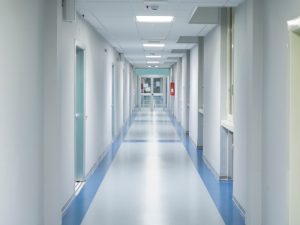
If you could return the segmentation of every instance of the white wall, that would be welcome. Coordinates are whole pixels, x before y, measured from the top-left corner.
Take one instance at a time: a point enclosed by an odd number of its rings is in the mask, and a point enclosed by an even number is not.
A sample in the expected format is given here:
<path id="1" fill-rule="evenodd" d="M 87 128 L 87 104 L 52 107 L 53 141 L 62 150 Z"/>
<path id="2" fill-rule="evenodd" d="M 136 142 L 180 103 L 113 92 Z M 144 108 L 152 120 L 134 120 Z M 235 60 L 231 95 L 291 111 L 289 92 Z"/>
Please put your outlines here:
<path id="1" fill-rule="evenodd" d="M 175 90 L 175 114 L 178 122 L 181 123 L 182 123 L 181 118 L 182 120 L 181 112 L 182 114 L 182 89 L 183 85 L 182 80 L 182 60 L 181 58 L 177 60 L 176 66 L 176 73 Z"/>
<path id="2" fill-rule="evenodd" d="M 116 122 L 117 132 L 119 132 L 124 123 L 128 119 L 130 110 L 129 103 L 130 95 L 129 91 L 131 67 L 108 43 L 103 37 L 99 34 L 87 23 L 77 15 L 77 21 L 73 23 L 63 23 L 62 48 L 62 65 L 61 69 L 62 73 L 62 115 L 61 119 L 63 139 L 62 140 L 62 149 L 63 153 L 62 168 L 62 197 L 64 204 L 70 198 L 74 190 L 74 123 L 73 119 L 74 107 L 74 65 L 75 61 L 74 56 L 74 40 L 78 40 L 84 44 L 86 48 L 86 114 L 88 117 L 86 121 L 86 148 L 85 173 L 87 175 L 99 157 L 103 155 L 112 141 L 111 133 L 112 109 L 112 65 L 115 64 L 116 84 L 117 95 L 116 98 Z"/>
<path id="3" fill-rule="evenodd" d="M 189 114 L 189 134 L 191 138 L 195 145 L 197 145 L 198 139 L 198 94 L 194 93 L 198 93 L 198 89 L 199 69 L 199 45 L 196 45 L 190 52 L 190 98 L 189 103 L 190 101 Z"/>
<path id="4" fill-rule="evenodd" d="M 137 107 L 137 100 L 136 102 L 137 97 L 137 93 L 138 89 L 137 91 L 138 84 L 137 80 L 138 80 L 136 75 L 134 75 L 133 68 L 131 65 L 130 72 L 130 93 L 131 91 L 130 96 L 130 113 L 134 111 L 133 110 Z"/>
<path id="5" fill-rule="evenodd" d="M 13 225 L 26 224 L 37 225 L 44 224 L 44 216 L 46 217 L 53 212 L 44 211 L 43 201 L 44 195 L 44 187 L 43 183 L 45 178 L 53 179 L 48 176 L 50 173 L 44 165 L 43 137 L 44 117 L 43 111 L 44 82 L 47 83 L 44 79 L 44 55 L 46 48 L 51 41 L 45 37 L 46 30 L 45 25 L 49 25 L 45 20 L 47 17 L 45 9 L 53 13 L 52 15 L 55 19 L 56 13 L 56 4 L 51 4 L 45 1 L 32 0 L 28 1 L 10 0 L 9 1 L 3 0 L 1 4 L 3 11 L 0 16 L 1 33 L 0 52 L 0 65 L 1 69 L 0 80 L 0 102 L 1 106 L 0 115 L 0 144 L 1 148 L 0 167 L 0 174 L 2 181 L 0 188 L 0 224 Z M 53 195 L 53 202 L 49 202 L 49 209 L 58 198 Z M 56 45 L 53 45 L 53 51 L 49 51 L 49 55 L 56 52 Z M 56 224 L 58 218 L 53 218 L 53 224 Z M 53 62 L 45 63 L 45 67 L 49 66 Z M 55 29 L 53 34 L 56 38 L 57 33 Z M 54 39 L 54 44 L 58 42 L 55 37 Z M 52 69 L 56 72 L 56 66 Z"/>
<path id="6" fill-rule="evenodd" d="M 121 129 L 123 125 L 124 118 L 123 114 L 124 110 L 124 101 L 123 96 L 124 92 L 124 88 L 123 84 L 124 80 L 123 70 L 124 66 L 124 62 L 122 59 L 122 57 L 120 57 L 117 62 L 116 65 L 116 71 L 115 69 L 116 75 L 116 80 L 120 81 L 116 83 L 116 113 L 117 111 L 116 118 L 116 129 L 117 131 Z"/>
<path id="7" fill-rule="evenodd" d="M 129 117 L 130 113 L 130 73 L 131 67 L 129 63 L 127 62 L 125 62 L 124 71 L 124 75 L 123 73 L 124 78 L 123 83 L 124 88 L 123 91 L 124 91 L 123 96 L 124 102 L 123 100 L 124 118 L 124 122 L 126 122 Z"/>
<path id="8" fill-rule="evenodd" d="M 43 158 L 43 183 L 43 225 L 57 224 L 61 224 L 61 209 L 62 203 L 61 186 L 56 184 L 61 182 L 61 170 L 62 154 L 61 147 L 62 133 L 60 117 L 61 117 L 61 93 L 62 88 L 60 68 L 61 58 L 61 48 L 62 42 L 61 38 L 62 32 L 61 33 L 62 26 L 59 22 L 62 12 L 62 8 L 59 0 L 53 1 L 46 1 L 45 11 L 44 36 L 44 46 L 43 53 L 44 57 L 43 70 L 44 80 L 43 87 L 43 132 Z"/>
<path id="9" fill-rule="evenodd" d="M 300 158 L 300 150 L 299 152 L 300 141 L 299 137 L 300 131 L 300 100 L 299 102 L 300 94 L 300 66 L 299 62 L 300 58 L 300 35 L 292 31 L 291 30 L 290 35 L 290 64 L 291 62 L 290 71 L 290 99 L 290 134 L 289 167 L 289 200 L 290 214 L 289 218 L 290 220 L 290 224 L 300 224 L 300 215 L 298 210 L 300 207 L 300 194 L 299 190 L 300 188 L 300 180 L 299 176 L 300 166 L 299 162 Z"/>
<path id="10" fill-rule="evenodd" d="M 181 115 L 181 124 L 183 128 L 186 132 L 189 131 L 189 112 L 188 108 L 189 100 L 189 84 L 190 86 L 189 79 L 189 54 L 186 53 L 182 58 L 182 83 L 181 94 L 182 98 Z"/>
<path id="11" fill-rule="evenodd" d="M 203 130 L 204 136 L 203 144 L 204 156 L 209 163 L 217 174 L 220 175 L 220 122 L 221 118 L 220 111 L 220 90 L 221 68 L 221 28 L 222 27 L 218 26 L 213 30 L 205 37 L 204 42 L 204 126 Z"/>
<path id="12" fill-rule="evenodd" d="M 234 124 L 235 128 L 234 139 L 234 169 L 233 173 L 234 185 L 234 190 L 233 194 L 237 201 L 245 208 L 246 206 L 246 194 L 247 176 L 246 172 L 247 164 L 247 137 L 247 129 L 248 125 L 247 121 L 249 116 L 248 111 L 249 107 L 248 106 L 249 103 L 248 98 L 248 81 L 250 74 L 248 65 L 250 58 L 245 52 L 249 52 L 247 27 L 247 2 L 238 8 L 235 13 L 235 67 L 234 72 L 235 76 L 234 99 L 235 104 L 234 117 Z"/>
<path id="13" fill-rule="evenodd" d="M 266 0 L 263 2 L 255 0 L 250 0 L 240 6 L 236 12 L 236 82 L 235 99 L 236 103 L 235 112 L 235 176 L 240 182 L 235 182 L 234 194 L 246 207 L 246 218 L 247 224 L 276 225 L 289 224 L 288 187 L 289 161 L 288 163 L 289 129 L 289 58 L 287 21 L 300 16 L 299 12 L 300 2 L 295 0 L 279 1 Z"/>
<path id="14" fill-rule="evenodd" d="M 112 63 L 117 64 L 117 60 L 118 54 L 92 27 L 85 22 L 78 16 L 76 22 L 72 23 L 62 23 L 62 62 L 61 66 L 62 82 L 62 91 L 61 95 L 62 103 L 61 117 L 62 131 L 62 151 L 63 155 L 62 160 L 62 199 L 65 204 L 74 192 L 74 99 L 74 71 L 75 65 L 74 50 L 74 40 L 78 40 L 85 46 L 86 56 L 85 92 L 86 96 L 86 114 L 88 117 L 86 121 L 86 142 L 85 165 L 85 173 L 88 174 L 96 161 L 105 151 L 112 141 L 111 133 L 112 107 Z M 117 106 L 122 108 L 124 104 L 120 104 L 120 95 L 117 99 Z M 116 78 L 121 82 L 116 85 L 123 85 L 122 80 Z M 117 72 L 116 77 L 120 76 Z M 117 110 L 116 113 L 121 112 Z"/>
<path id="15" fill-rule="evenodd" d="M 286 21 L 300 16 L 299 7 L 300 9 L 300 2 L 297 0 L 277 1 L 265 0 L 263 12 L 265 16 L 264 31 L 264 63 L 263 114 L 263 153 L 262 157 L 263 167 L 263 179 L 262 183 L 263 197 L 263 219 L 262 224 L 267 225 L 271 225 L 288 224 L 288 145 L 289 102 L 289 60 L 288 35 Z"/>

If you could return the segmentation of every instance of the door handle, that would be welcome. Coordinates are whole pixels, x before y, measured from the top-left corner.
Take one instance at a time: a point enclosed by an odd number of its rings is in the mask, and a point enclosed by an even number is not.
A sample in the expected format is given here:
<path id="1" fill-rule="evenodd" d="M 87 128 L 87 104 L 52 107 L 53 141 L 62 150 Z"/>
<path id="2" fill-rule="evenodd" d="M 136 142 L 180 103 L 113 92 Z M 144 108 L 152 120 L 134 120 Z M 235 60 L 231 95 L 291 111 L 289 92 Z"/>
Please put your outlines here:
<path id="1" fill-rule="evenodd" d="M 79 118 L 80 117 L 80 113 L 76 113 L 75 116 L 75 118 Z"/>

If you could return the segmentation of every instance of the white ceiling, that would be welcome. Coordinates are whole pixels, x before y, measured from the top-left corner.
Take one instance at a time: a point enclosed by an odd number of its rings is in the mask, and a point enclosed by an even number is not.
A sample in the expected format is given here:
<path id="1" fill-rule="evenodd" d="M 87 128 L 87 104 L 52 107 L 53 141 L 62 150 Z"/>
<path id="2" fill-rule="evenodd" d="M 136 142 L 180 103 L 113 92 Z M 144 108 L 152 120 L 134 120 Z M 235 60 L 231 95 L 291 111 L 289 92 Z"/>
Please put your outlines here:
<path id="1" fill-rule="evenodd" d="M 235 6 L 244 0 L 168 0 L 164 3 L 154 4 L 159 6 L 159 10 L 155 11 L 146 8 L 147 4 L 142 0 L 76 0 L 76 7 L 78 12 L 85 15 L 85 19 L 115 47 L 120 52 L 124 54 L 128 61 L 137 67 L 147 67 L 145 55 L 152 53 L 162 55 L 160 67 L 170 67 L 175 62 L 168 62 L 167 57 L 179 57 L 183 55 L 171 53 L 171 49 L 191 49 L 195 44 L 182 44 L 176 43 L 180 36 L 205 36 L 210 30 L 214 28 L 214 25 L 198 24 L 190 24 L 188 23 L 193 13 L 197 7 L 208 6 L 216 7 L 231 6 Z M 174 16 L 174 21 L 169 24 L 157 24 L 137 23 L 135 17 L 138 15 L 157 15 Z M 144 49 L 142 44 L 151 40 L 159 41 L 167 45 L 162 49 L 157 50 L 153 49 Z"/>

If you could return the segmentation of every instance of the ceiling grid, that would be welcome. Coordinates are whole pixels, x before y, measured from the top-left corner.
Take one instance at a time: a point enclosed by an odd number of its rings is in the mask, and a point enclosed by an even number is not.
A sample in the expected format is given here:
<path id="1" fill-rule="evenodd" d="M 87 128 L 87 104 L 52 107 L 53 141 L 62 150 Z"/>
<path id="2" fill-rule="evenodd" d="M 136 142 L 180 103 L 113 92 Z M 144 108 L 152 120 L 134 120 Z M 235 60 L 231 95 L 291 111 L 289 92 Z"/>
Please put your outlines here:
<path id="1" fill-rule="evenodd" d="M 167 61 L 169 57 L 180 57 L 184 53 L 171 53 L 175 49 L 184 51 L 191 48 L 196 44 L 192 43 L 177 43 L 180 36 L 189 36 L 193 37 L 204 36 L 216 25 L 208 24 L 188 24 L 197 7 L 228 7 L 238 5 L 242 0 L 150 0 L 76 0 L 76 7 L 77 11 L 85 15 L 85 19 L 113 46 L 119 51 L 136 67 L 147 67 L 147 61 L 146 55 L 153 54 L 161 55 L 159 67 L 169 67 L 173 64 Z M 136 21 L 136 16 L 174 16 L 174 21 L 170 23 L 140 23 Z M 157 40 L 166 45 L 161 49 L 144 48 L 142 44 L 152 40 Z M 146 5 L 153 6 L 158 6 L 158 10 L 153 10 Z"/>

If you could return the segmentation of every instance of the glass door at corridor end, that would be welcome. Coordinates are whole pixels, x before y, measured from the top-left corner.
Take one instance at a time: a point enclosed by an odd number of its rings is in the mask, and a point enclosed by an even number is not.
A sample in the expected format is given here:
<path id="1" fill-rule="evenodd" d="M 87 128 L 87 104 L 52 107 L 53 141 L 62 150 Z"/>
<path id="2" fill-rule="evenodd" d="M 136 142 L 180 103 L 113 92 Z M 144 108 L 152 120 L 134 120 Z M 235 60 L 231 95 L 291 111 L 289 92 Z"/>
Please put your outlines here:
<path id="1" fill-rule="evenodd" d="M 141 96 L 140 100 L 140 104 L 141 108 L 151 108 L 149 109 L 161 108 L 161 109 L 165 107 L 164 104 L 164 91 L 165 81 L 163 77 L 152 76 L 150 77 L 141 77 L 140 82 L 141 87 L 140 91 L 140 96 Z"/>

